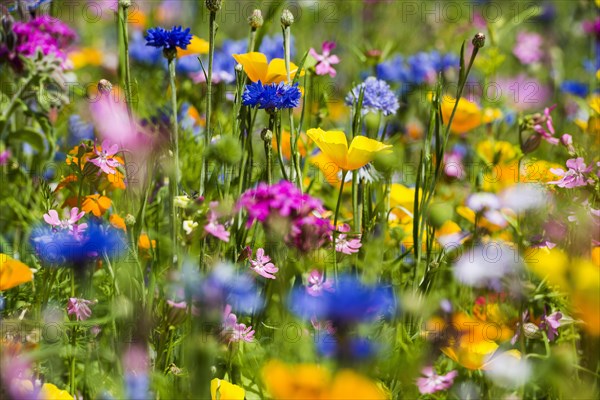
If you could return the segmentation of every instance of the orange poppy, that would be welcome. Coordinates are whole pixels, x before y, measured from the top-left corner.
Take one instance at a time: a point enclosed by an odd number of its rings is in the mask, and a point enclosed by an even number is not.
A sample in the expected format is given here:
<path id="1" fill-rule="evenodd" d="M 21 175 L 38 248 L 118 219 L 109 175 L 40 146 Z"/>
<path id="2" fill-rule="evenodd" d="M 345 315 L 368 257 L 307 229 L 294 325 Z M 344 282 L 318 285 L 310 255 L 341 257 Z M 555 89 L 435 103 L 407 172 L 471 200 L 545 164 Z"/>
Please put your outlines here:
<path id="1" fill-rule="evenodd" d="M 12 258 L 4 253 L 0 253 L 0 291 L 4 291 L 33 280 L 33 273 L 29 267 L 20 261 Z"/>
<path id="2" fill-rule="evenodd" d="M 111 199 L 105 196 L 99 194 L 95 194 L 86 196 L 84 202 L 83 200 L 82 209 L 84 211 L 90 213 L 97 217 L 101 216 L 111 207 L 112 203 Z"/>

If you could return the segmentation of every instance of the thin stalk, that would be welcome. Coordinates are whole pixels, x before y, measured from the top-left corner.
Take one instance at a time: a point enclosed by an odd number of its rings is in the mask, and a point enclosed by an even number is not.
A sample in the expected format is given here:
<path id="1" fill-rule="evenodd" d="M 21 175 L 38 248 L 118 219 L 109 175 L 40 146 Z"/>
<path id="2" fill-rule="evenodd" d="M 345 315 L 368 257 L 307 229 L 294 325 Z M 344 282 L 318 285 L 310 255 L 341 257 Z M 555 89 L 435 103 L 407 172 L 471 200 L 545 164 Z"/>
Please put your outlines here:
<path id="1" fill-rule="evenodd" d="M 335 248 L 335 244 L 337 237 L 337 225 L 342 198 L 344 185 L 346 176 L 348 172 L 347 170 L 342 170 L 342 175 L 340 187 L 335 211 L 334 220 L 334 228 L 332 236 L 333 236 L 333 244 L 334 276 L 337 283 L 338 278 L 337 255 Z"/>
<path id="2" fill-rule="evenodd" d="M 173 58 L 169 58 L 168 63 L 170 84 L 171 88 L 171 103 L 173 115 L 173 128 L 171 134 L 171 146 L 173 153 L 173 167 L 174 171 L 169 180 L 169 188 L 171 203 L 171 223 L 172 232 L 171 232 L 173 259 L 173 264 L 178 265 L 178 251 L 177 234 L 179 225 L 177 219 L 177 212 L 175 204 L 175 197 L 179 195 L 179 189 L 178 187 L 180 179 L 179 156 L 177 103 L 177 99 L 175 81 L 176 76 L 175 59 Z"/>
<path id="3" fill-rule="evenodd" d="M 124 63 L 123 68 L 125 88 L 126 102 L 128 114 L 131 121 L 133 120 L 133 115 L 131 103 L 132 103 L 132 90 L 131 75 L 129 53 L 128 36 L 127 13 L 129 6 L 123 3 L 121 3 L 119 7 L 120 10 L 119 15 L 120 30 L 119 39 L 121 40 L 122 50 L 119 61 Z"/>
<path id="4" fill-rule="evenodd" d="M 212 137 L 211 122 L 212 100 L 212 78 L 214 54 L 216 30 L 216 12 L 210 10 L 209 23 L 209 55 L 207 77 L 207 95 L 206 118 L 206 128 L 204 140 L 205 149 L 207 149 L 210 143 Z M 204 159 L 200 183 L 200 194 L 204 195 L 205 190 L 208 178 L 208 160 Z"/>

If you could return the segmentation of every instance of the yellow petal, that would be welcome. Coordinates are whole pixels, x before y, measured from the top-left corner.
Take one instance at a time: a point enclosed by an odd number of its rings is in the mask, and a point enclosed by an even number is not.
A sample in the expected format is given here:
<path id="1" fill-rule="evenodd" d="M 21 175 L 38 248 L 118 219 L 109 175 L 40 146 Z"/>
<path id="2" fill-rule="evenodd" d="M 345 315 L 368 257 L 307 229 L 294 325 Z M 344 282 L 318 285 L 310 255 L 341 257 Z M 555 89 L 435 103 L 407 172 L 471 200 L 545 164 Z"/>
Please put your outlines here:
<path id="1" fill-rule="evenodd" d="M 275 58 L 269 62 L 265 79 L 265 83 L 278 83 L 282 82 L 287 81 L 287 74 L 285 66 L 285 59 Z M 298 68 L 294 63 L 290 62 L 290 78 L 293 79 L 298 70 Z M 304 75 L 302 71 L 301 76 Z"/>
<path id="2" fill-rule="evenodd" d="M 355 170 L 365 165 L 374 159 L 376 153 L 388 149 L 392 147 L 376 140 L 368 138 L 364 136 L 356 136 L 352 141 L 348 154 L 347 161 L 347 170 Z"/>
<path id="3" fill-rule="evenodd" d="M 390 205 L 393 207 L 401 207 L 411 212 L 411 214 L 414 210 L 414 204 L 415 188 L 409 188 L 401 184 L 393 183 L 390 189 Z M 422 194 L 421 190 L 419 194 L 419 200 Z"/>
<path id="4" fill-rule="evenodd" d="M 50 400 L 73 400 L 73 396 L 71 396 L 66 390 L 61 390 L 53 384 L 45 383 L 42 387 L 39 394 L 39 399 Z"/>
<path id="5" fill-rule="evenodd" d="M 336 163 L 334 162 L 322 152 L 321 152 L 311 157 L 310 156 L 310 161 L 319 168 L 324 178 L 327 182 L 333 186 L 337 186 L 341 183 L 341 179 L 338 175 L 340 169 Z"/>
<path id="6" fill-rule="evenodd" d="M 237 385 L 232 384 L 226 381 L 215 378 L 211 382 L 211 394 L 212 400 L 216 400 L 218 398 L 221 400 L 244 400 L 245 396 L 245 392 L 244 389 Z M 219 393 L 219 397 L 217 397 L 217 392 Z"/>
<path id="7" fill-rule="evenodd" d="M 241 65 L 251 81 L 256 82 L 260 80 L 261 82 L 265 83 L 267 75 L 268 65 L 266 56 L 264 54 L 257 52 L 250 52 L 252 53 L 237 54 L 233 54 L 234 59 Z"/>
<path id="8" fill-rule="evenodd" d="M 88 195 L 84 201 L 82 205 L 82 210 L 88 213 L 92 213 L 94 216 L 99 217 L 103 215 L 111 206 L 112 202 L 110 198 L 96 194 L 94 195 Z"/>
<path id="9" fill-rule="evenodd" d="M 188 55 L 203 54 L 207 54 L 209 50 L 209 42 L 194 35 L 192 38 L 190 43 L 185 50 L 178 47 L 177 50 L 177 56 L 180 57 Z"/>
<path id="10" fill-rule="evenodd" d="M 341 370 L 336 376 L 332 384 L 330 394 L 324 398 L 331 399 L 341 400 L 352 399 L 379 400 L 384 400 L 389 398 L 384 391 L 379 388 L 375 382 L 350 370 Z"/>
<path id="11" fill-rule="evenodd" d="M 0 253 L 0 291 L 4 291 L 22 284 L 33 280 L 33 274 L 30 268 L 20 261 L 16 260 L 5 254 Z"/>
<path id="12" fill-rule="evenodd" d="M 319 128 L 315 129 L 309 129 L 306 134 L 313 140 L 325 155 L 339 167 L 343 169 L 347 169 L 346 167 L 348 151 L 348 146 L 345 134 L 341 131 L 324 131 Z"/>
<path id="13" fill-rule="evenodd" d="M 568 290 L 567 271 L 569 266 L 569 262 L 567 254 L 561 250 L 556 248 L 551 249 L 541 248 L 530 248 L 525 255 L 525 261 L 529 269 L 541 278 L 546 280 L 551 285 L 558 285 L 563 290 Z"/>

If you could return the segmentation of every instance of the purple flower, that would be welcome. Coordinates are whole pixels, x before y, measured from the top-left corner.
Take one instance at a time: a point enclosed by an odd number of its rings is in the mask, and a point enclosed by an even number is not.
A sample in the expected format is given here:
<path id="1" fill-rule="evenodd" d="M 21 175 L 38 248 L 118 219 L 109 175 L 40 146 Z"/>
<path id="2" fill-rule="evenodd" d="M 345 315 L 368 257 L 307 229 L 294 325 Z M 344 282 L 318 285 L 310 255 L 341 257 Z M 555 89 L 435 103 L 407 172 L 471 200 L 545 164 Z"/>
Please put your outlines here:
<path id="1" fill-rule="evenodd" d="M 56 228 L 65 229 L 69 230 L 74 236 L 76 236 L 84 231 L 87 227 L 87 223 L 77 224 L 77 222 L 85 215 L 84 211 L 79 212 L 79 208 L 75 207 L 70 210 L 70 216 L 62 220 L 60 219 L 57 210 L 49 210 L 48 213 L 43 215 L 45 222 L 52 226 Z"/>
<path id="2" fill-rule="evenodd" d="M 544 316 L 540 325 L 540 329 L 546 330 L 549 341 L 553 341 L 558 335 L 558 329 L 561 325 L 561 321 L 563 314 L 557 311 L 549 315 L 544 315 Z"/>
<path id="3" fill-rule="evenodd" d="M 7 164 L 10 157 L 11 157 L 11 153 L 9 149 L 2 151 L 0 154 L 0 166 L 6 165 Z"/>
<path id="4" fill-rule="evenodd" d="M 254 331 L 251 326 L 247 326 L 242 323 L 237 323 L 237 317 L 235 314 L 231 313 L 232 309 L 231 305 L 226 305 L 223 316 L 222 336 L 228 343 L 244 341 L 250 343 L 254 341 Z"/>
<path id="5" fill-rule="evenodd" d="M 340 61 L 337 55 L 331 55 L 331 52 L 336 46 L 335 42 L 331 41 L 325 41 L 322 45 L 322 54 L 318 54 L 314 48 L 309 49 L 309 55 L 314 58 L 318 62 L 315 66 L 315 71 L 317 75 L 329 75 L 335 78 L 337 71 L 331 66 L 340 62 Z"/>
<path id="6" fill-rule="evenodd" d="M 423 368 L 421 372 L 424 376 L 417 379 L 417 384 L 420 394 L 431 394 L 440 391 L 446 390 L 450 388 L 453 384 L 455 378 L 459 373 L 455 370 L 451 371 L 445 375 L 438 375 L 435 371 L 431 365 L 427 367 Z"/>
<path id="7" fill-rule="evenodd" d="M 84 321 L 91 316 L 92 312 L 89 306 L 95 304 L 95 301 L 93 301 L 77 298 L 70 298 L 68 302 L 67 309 L 68 315 L 75 315 L 78 321 Z"/>
<path id="8" fill-rule="evenodd" d="M 325 279 L 324 275 L 320 271 L 316 270 L 311 271 L 308 278 L 308 284 L 306 290 L 309 295 L 317 297 L 321 295 L 325 291 L 329 292 L 333 291 L 333 281 L 329 278 Z"/>
<path id="9" fill-rule="evenodd" d="M 204 227 L 205 232 L 225 242 L 229 242 L 230 234 L 231 233 L 226 230 L 225 226 L 219 223 L 218 220 L 219 214 L 215 211 L 218 204 L 217 202 L 211 202 L 209 206 L 211 208 L 207 215 L 208 217 L 208 223 Z"/>
<path id="10" fill-rule="evenodd" d="M 350 230 L 350 226 L 347 224 L 342 224 L 338 229 L 339 232 L 345 232 L 338 234 L 335 242 L 335 246 L 336 252 L 340 252 L 349 255 L 357 253 L 362 245 L 360 235 L 358 237 L 349 239 L 347 234 Z"/>
<path id="11" fill-rule="evenodd" d="M 545 108 L 543 117 L 539 118 L 536 122 L 532 129 L 541 136 L 545 140 L 549 143 L 553 145 L 557 145 L 559 143 L 559 139 L 554 137 L 555 131 L 552 118 L 550 114 L 556 107 L 558 105 L 553 105 L 553 106 Z M 542 125 L 545 124 L 546 128 Z"/>
<path id="12" fill-rule="evenodd" d="M 111 147 L 108 140 L 103 140 L 100 150 L 94 143 L 94 152 L 97 157 L 89 160 L 90 162 L 100 168 L 100 170 L 109 175 L 117 173 L 116 168 L 122 165 L 114 156 L 119 150 L 118 144 L 113 144 Z"/>
<path id="13" fill-rule="evenodd" d="M 362 106 L 363 113 L 374 112 L 374 113 L 381 112 L 386 116 L 393 114 L 395 114 L 399 107 L 398 99 L 387 83 L 374 77 L 369 77 L 362 83 L 354 87 L 346 97 L 346 104 L 353 106 L 359 99 L 360 94 L 364 89 L 364 94 Z"/>
<path id="14" fill-rule="evenodd" d="M 523 31 L 518 33 L 517 38 L 517 43 L 513 49 L 513 53 L 522 64 L 529 65 L 538 62 L 542 59 L 544 54 L 542 50 L 543 39 L 541 35 L 535 33 L 525 32 Z"/>
<path id="15" fill-rule="evenodd" d="M 274 279 L 276 278 L 274 274 L 278 272 L 278 268 L 274 264 L 270 262 L 271 258 L 264 254 L 264 248 L 259 248 L 256 253 L 256 260 L 250 260 L 251 267 L 250 267 L 253 271 L 262 276 L 269 279 Z"/>
<path id="16" fill-rule="evenodd" d="M 589 184 L 593 184 L 594 180 L 590 177 L 585 176 L 592 171 L 593 166 L 586 167 L 583 157 L 576 158 L 567 160 L 566 165 L 569 169 L 566 171 L 559 168 L 551 168 L 550 172 L 561 177 L 559 180 L 548 182 L 550 184 L 555 184 L 559 187 L 566 188 L 572 188 L 586 186 Z"/>

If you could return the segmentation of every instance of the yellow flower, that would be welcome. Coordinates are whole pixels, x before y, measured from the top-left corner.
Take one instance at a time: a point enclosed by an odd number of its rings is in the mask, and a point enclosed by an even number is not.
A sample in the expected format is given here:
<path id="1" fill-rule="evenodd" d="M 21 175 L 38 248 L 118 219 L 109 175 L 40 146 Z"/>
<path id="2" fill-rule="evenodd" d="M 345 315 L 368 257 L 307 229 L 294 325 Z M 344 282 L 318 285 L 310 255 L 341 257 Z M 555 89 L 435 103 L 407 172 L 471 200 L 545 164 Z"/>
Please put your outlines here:
<path id="1" fill-rule="evenodd" d="M 79 69 L 89 65 L 94 66 L 98 66 L 102 65 L 103 59 L 103 52 L 96 48 L 86 47 L 79 50 L 69 53 L 68 58 L 72 63 L 74 69 Z"/>
<path id="2" fill-rule="evenodd" d="M 460 98 L 450 129 L 451 132 L 457 134 L 463 134 L 486 123 L 490 123 L 502 117 L 502 112 L 496 108 L 487 108 L 483 110 L 475 103 L 464 98 Z M 443 120 L 447 124 L 449 120 L 456 102 L 454 98 L 445 96 L 442 101 L 441 109 Z"/>
<path id="3" fill-rule="evenodd" d="M 308 130 L 307 135 L 314 141 L 324 154 L 329 159 L 340 168 L 347 171 L 351 170 L 355 170 L 365 165 L 374 159 L 376 153 L 391 148 L 391 146 L 363 136 L 356 136 L 352 141 L 349 148 L 346 136 L 343 131 L 326 131 L 318 128 Z"/>
<path id="4" fill-rule="evenodd" d="M 393 183 L 390 189 L 390 205 L 393 209 L 393 213 L 399 218 L 402 219 L 407 216 L 413 219 L 415 190 L 414 188 L 409 188 L 401 184 Z M 419 201 L 421 200 L 422 192 L 420 189 L 419 194 Z"/>
<path id="5" fill-rule="evenodd" d="M 194 35 L 192 38 L 190 43 L 185 50 L 178 47 L 177 50 L 177 56 L 180 57 L 190 55 L 207 54 L 209 50 L 209 42 Z"/>
<path id="6" fill-rule="evenodd" d="M 122 229 L 123 231 L 127 231 L 125 220 L 117 214 L 112 214 L 109 218 L 109 223 L 110 221 L 111 225 L 118 229 Z"/>
<path id="7" fill-rule="evenodd" d="M 211 382 L 211 396 L 212 400 L 220 399 L 221 400 L 244 400 L 245 396 L 245 392 L 244 389 L 237 385 L 232 384 L 226 381 L 215 378 Z M 219 396 L 216 396 L 218 392 Z"/>
<path id="8" fill-rule="evenodd" d="M 99 217 L 101 216 L 111 207 L 112 203 L 111 199 L 105 196 L 99 194 L 95 194 L 86 196 L 83 202 L 82 206 L 82 210 L 88 213 L 92 213 L 94 216 Z"/>
<path id="9" fill-rule="evenodd" d="M 74 398 L 67 391 L 58 389 L 54 384 L 47 383 L 43 384 L 35 398 L 37 400 L 73 400 Z M 14 391 L 24 398 L 31 398 L 34 393 L 34 389 L 33 382 L 29 379 L 17 379 L 10 383 Z"/>
<path id="10" fill-rule="evenodd" d="M 138 247 L 140 250 L 144 250 L 148 251 L 151 247 L 154 248 L 156 247 L 156 240 L 152 239 L 151 241 L 149 237 L 146 233 L 142 233 L 139 238 L 138 241 Z"/>
<path id="11" fill-rule="evenodd" d="M 33 280 L 33 273 L 29 267 L 20 261 L 14 259 L 4 253 L 0 253 L 0 291 L 4 291 Z"/>
<path id="12" fill-rule="evenodd" d="M 273 59 L 268 63 L 265 55 L 258 52 L 250 52 L 252 53 L 237 54 L 233 54 L 233 56 L 237 62 L 241 64 L 251 81 L 256 82 L 260 80 L 263 84 L 283 82 L 287 80 L 287 71 L 285 67 L 285 60 L 278 58 Z M 290 77 L 293 79 L 299 68 L 294 63 L 290 62 Z M 300 71 L 300 76 L 304 76 L 304 71 Z"/>
<path id="13" fill-rule="evenodd" d="M 336 375 L 328 395 L 322 398 L 325 399 L 335 399 L 344 400 L 349 399 L 380 400 L 384 400 L 389 398 L 384 391 L 371 380 L 350 370 L 342 370 L 336 374 Z"/>

